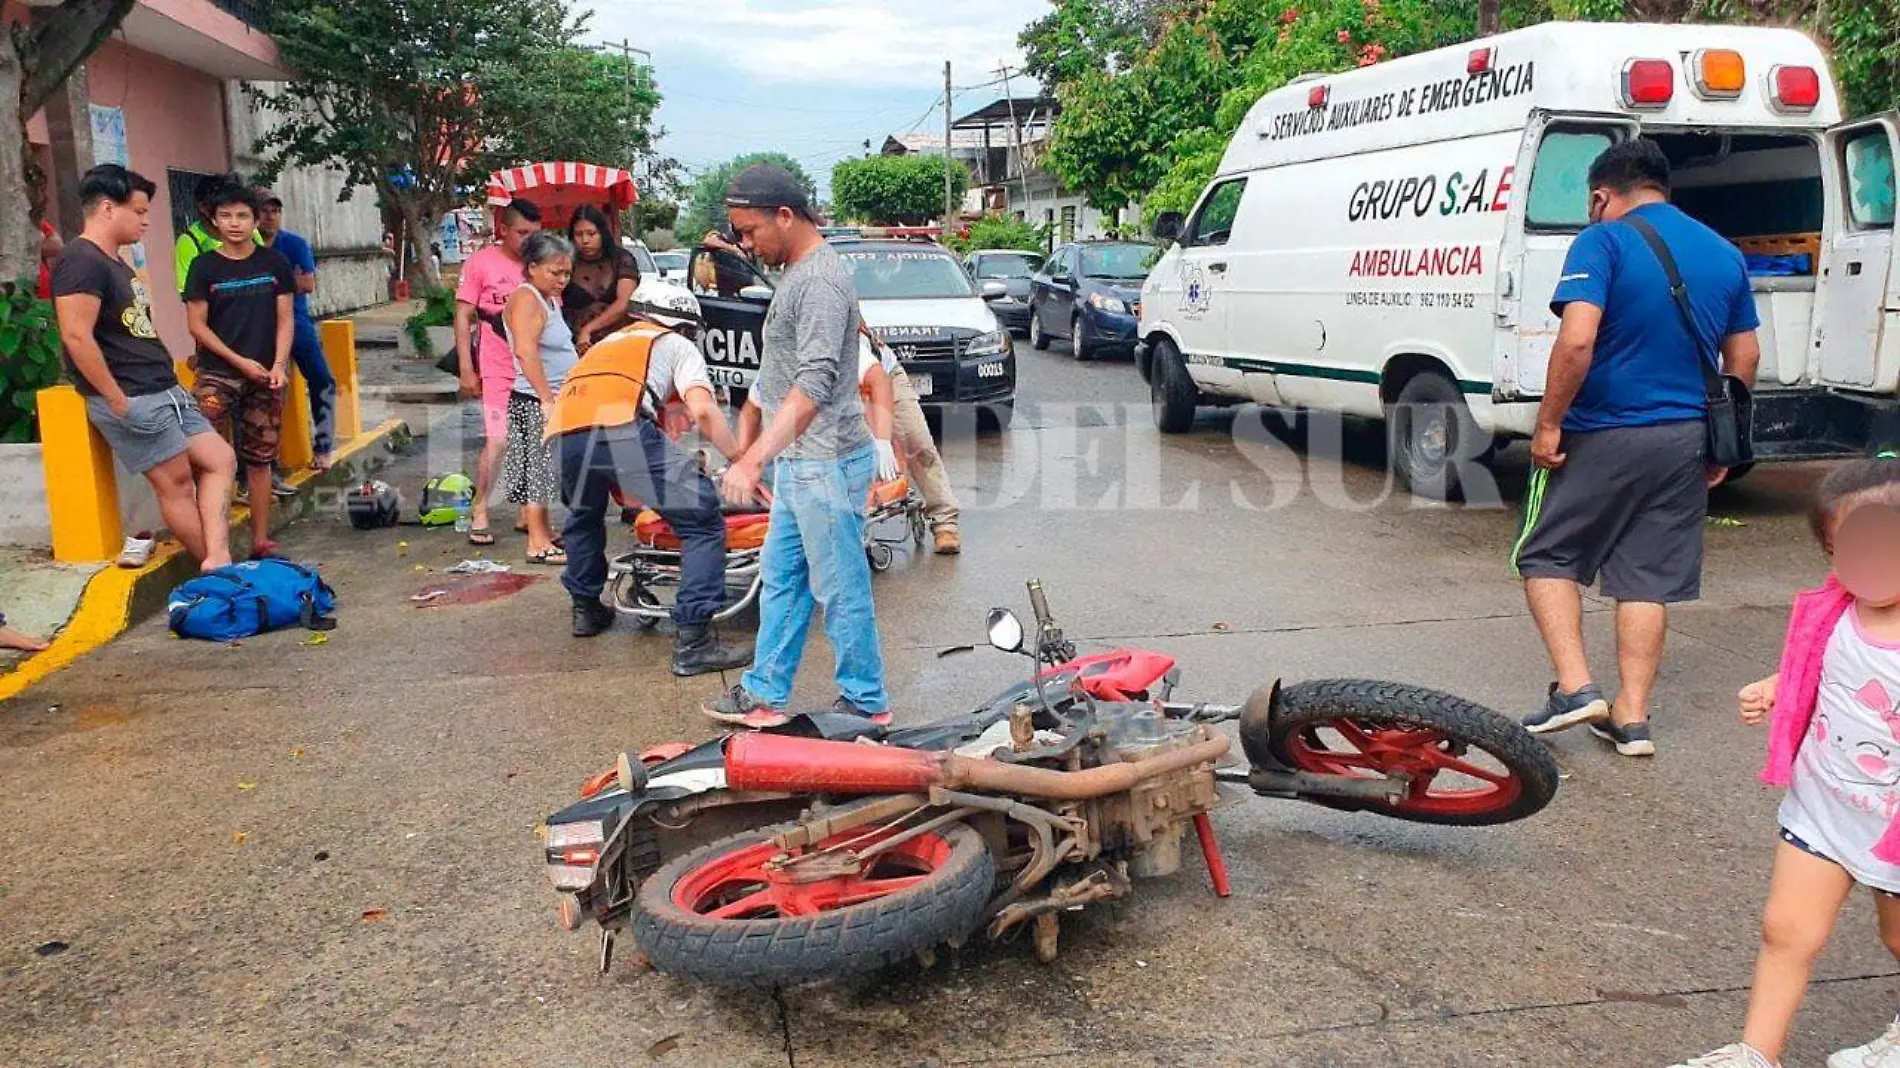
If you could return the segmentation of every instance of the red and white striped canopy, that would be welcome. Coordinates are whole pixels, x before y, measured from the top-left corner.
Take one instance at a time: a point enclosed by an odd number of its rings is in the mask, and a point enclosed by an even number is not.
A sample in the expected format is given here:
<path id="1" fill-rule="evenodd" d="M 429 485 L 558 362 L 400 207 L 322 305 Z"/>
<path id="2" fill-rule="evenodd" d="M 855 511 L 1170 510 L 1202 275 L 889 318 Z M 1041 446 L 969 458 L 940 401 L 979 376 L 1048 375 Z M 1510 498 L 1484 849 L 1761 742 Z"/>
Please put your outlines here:
<path id="1" fill-rule="evenodd" d="M 536 190 L 564 201 L 574 200 L 610 204 L 617 210 L 624 210 L 637 202 L 638 195 L 633 176 L 625 170 L 578 162 L 544 162 L 495 172 L 490 178 L 487 187 L 487 202 L 494 207 L 504 206 L 518 195 L 536 200 Z"/>

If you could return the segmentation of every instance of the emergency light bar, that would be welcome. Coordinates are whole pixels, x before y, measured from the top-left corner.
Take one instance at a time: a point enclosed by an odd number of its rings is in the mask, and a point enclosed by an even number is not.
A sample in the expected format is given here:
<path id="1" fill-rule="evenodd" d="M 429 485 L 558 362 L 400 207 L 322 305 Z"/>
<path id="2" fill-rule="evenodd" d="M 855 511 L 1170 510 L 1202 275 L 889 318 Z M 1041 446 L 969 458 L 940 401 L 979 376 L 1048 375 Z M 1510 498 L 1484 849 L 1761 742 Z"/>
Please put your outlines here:
<path id="1" fill-rule="evenodd" d="M 1673 98 L 1675 83 L 1675 69 L 1666 59 L 1630 59 L 1623 68 L 1621 79 L 1621 97 L 1623 106 L 1630 109 L 1659 110 L 1668 106 Z"/>
<path id="2" fill-rule="evenodd" d="M 1817 107 L 1821 96 L 1820 74 L 1814 67 L 1778 65 L 1768 71 L 1768 94 L 1771 107 L 1780 112 L 1808 112 Z"/>
<path id="3" fill-rule="evenodd" d="M 1325 85 L 1316 85 L 1309 90 L 1308 105 L 1309 109 L 1317 109 L 1327 107 L 1330 95 L 1330 88 Z"/>
<path id="4" fill-rule="evenodd" d="M 1704 99 L 1731 100 L 1739 98 L 1746 85 L 1746 65 L 1741 53 L 1728 49 L 1703 49 L 1693 54 L 1691 61 L 1697 95 Z"/>

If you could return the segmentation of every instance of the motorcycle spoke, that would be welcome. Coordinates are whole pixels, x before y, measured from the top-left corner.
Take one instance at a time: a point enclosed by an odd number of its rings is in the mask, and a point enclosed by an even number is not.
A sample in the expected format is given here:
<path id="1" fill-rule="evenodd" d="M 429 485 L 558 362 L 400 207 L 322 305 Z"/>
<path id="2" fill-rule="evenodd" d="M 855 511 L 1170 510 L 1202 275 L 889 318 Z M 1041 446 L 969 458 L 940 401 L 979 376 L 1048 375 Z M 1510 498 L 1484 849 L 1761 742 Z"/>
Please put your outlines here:
<path id="1" fill-rule="evenodd" d="M 750 893 L 739 899 L 703 915 L 715 919 L 738 919 L 769 908 L 777 908 L 773 892 L 769 887 Z"/>
<path id="2" fill-rule="evenodd" d="M 1477 779 L 1495 786 L 1501 786 L 1511 778 L 1508 772 L 1494 771 L 1445 754 L 1441 754 L 1433 760 L 1440 771 L 1447 771 Z"/>

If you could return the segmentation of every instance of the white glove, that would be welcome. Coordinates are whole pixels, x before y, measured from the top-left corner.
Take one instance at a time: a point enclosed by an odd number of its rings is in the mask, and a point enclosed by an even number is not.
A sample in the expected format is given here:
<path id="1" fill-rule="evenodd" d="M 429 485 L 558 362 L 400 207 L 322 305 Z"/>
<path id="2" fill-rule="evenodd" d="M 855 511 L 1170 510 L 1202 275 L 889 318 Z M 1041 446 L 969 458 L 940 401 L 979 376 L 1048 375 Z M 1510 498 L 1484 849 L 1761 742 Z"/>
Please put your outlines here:
<path id="1" fill-rule="evenodd" d="M 890 441 L 873 438 L 877 461 L 877 479 L 882 482 L 892 482 L 900 475 L 895 449 Z"/>

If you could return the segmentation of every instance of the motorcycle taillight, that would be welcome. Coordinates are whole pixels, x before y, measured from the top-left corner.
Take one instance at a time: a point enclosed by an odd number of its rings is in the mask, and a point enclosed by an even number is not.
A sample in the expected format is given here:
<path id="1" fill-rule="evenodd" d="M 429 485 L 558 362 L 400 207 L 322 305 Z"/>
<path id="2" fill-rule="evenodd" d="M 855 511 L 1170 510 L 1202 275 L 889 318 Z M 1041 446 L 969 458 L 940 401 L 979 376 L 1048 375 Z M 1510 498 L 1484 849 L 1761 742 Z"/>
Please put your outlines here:
<path id="1" fill-rule="evenodd" d="M 546 849 L 551 881 L 558 890 L 583 890 L 592 883 L 596 864 L 605 840 L 603 822 L 598 820 L 549 825 L 546 841 Z"/>

